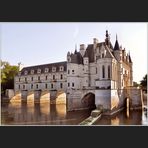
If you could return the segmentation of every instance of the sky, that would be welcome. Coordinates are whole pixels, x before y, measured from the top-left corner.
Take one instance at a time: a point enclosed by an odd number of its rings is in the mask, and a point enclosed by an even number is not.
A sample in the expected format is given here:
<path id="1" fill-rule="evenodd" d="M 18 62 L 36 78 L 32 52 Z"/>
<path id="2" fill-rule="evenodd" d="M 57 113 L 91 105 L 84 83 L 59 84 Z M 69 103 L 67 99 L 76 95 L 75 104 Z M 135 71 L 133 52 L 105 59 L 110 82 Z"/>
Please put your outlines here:
<path id="1" fill-rule="evenodd" d="M 17 65 L 20 61 L 24 67 L 28 66 L 46 64 L 55 62 L 66 61 L 66 56 L 68 51 L 74 52 L 75 48 L 79 49 L 80 44 L 85 44 L 86 46 L 93 43 L 93 38 L 97 38 L 101 42 L 105 40 L 105 33 L 107 29 L 109 33 L 111 40 L 112 45 L 114 46 L 116 37 L 116 33 L 117 34 L 119 45 L 126 49 L 126 51 L 130 53 L 133 63 L 133 80 L 139 83 L 147 72 L 147 40 L 148 40 L 147 36 L 148 32 L 147 29 L 148 25 L 145 23 L 110 23 L 112 22 L 104 23 L 97 22 L 89 23 L 91 22 L 80 23 L 76 23 L 48 22 L 44 23 L 34 22 L 35 23 L 27 22 L 14 22 L 10 23 L 4 22 L 0 24 L 0 41 L 1 59 L 8 62 L 13 65 Z"/>

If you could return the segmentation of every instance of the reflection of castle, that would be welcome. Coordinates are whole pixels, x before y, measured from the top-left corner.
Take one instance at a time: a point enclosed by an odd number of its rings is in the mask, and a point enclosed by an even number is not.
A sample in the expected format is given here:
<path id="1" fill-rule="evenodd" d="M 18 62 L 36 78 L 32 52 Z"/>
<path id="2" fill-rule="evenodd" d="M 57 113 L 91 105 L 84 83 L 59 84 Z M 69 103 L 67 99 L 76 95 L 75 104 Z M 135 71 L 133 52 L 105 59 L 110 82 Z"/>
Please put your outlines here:
<path id="1" fill-rule="evenodd" d="M 96 100 L 98 96 L 101 99 L 104 94 L 111 96 L 113 95 L 117 95 L 118 92 L 114 91 L 113 93 L 111 90 L 119 90 L 124 88 L 127 86 L 132 86 L 133 82 L 132 61 L 129 53 L 127 54 L 125 50 L 119 45 L 117 37 L 116 36 L 116 41 L 114 47 L 113 47 L 107 30 L 106 33 L 105 42 L 99 42 L 95 37 L 92 44 L 88 45 L 86 48 L 84 44 L 79 45 L 81 46 L 78 52 L 76 48 L 74 53 L 67 52 L 67 61 L 56 63 L 47 64 L 28 67 L 24 67 L 15 78 L 15 91 L 42 91 L 46 90 L 50 92 L 50 96 L 54 96 L 53 92 L 58 90 L 65 91 L 70 99 L 69 100 L 69 106 L 81 106 L 80 103 L 82 101 L 75 101 L 81 99 L 86 93 L 90 92 L 95 94 Z M 99 101 L 100 103 L 103 101 Z"/>

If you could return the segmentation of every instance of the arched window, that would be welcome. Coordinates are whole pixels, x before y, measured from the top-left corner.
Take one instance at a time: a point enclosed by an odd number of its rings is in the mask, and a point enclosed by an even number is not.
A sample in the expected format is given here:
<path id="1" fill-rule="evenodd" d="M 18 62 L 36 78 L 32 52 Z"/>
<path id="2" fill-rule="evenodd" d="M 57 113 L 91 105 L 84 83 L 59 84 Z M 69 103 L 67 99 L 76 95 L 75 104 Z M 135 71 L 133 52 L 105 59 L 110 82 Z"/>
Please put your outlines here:
<path id="1" fill-rule="evenodd" d="M 110 80 L 111 73 L 110 75 L 111 70 L 110 69 L 110 65 L 108 65 L 108 77 Z"/>
<path id="2" fill-rule="evenodd" d="M 63 88 L 63 84 L 61 82 L 60 84 L 60 88 Z"/>
<path id="3" fill-rule="evenodd" d="M 105 78 L 105 66 L 103 64 L 102 69 L 102 78 Z"/>
<path id="4" fill-rule="evenodd" d="M 48 86 L 46 83 L 45 86 L 46 90 Z"/>
<path id="5" fill-rule="evenodd" d="M 70 74 L 70 70 L 68 70 L 68 74 Z"/>
<path id="6" fill-rule="evenodd" d="M 53 75 L 53 81 L 55 79 L 55 75 Z"/>
<path id="7" fill-rule="evenodd" d="M 45 79 L 47 80 L 48 76 L 46 75 Z"/>
<path id="8" fill-rule="evenodd" d="M 61 76 L 61 79 L 63 79 L 63 75 L 61 74 L 60 78 Z"/>

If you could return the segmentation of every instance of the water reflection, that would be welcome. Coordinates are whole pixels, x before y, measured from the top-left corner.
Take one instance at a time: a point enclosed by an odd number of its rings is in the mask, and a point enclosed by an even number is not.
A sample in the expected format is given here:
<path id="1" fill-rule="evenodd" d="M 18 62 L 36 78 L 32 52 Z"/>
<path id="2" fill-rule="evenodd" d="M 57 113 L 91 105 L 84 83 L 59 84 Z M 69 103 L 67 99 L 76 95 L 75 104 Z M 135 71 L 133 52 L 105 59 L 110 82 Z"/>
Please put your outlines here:
<path id="1" fill-rule="evenodd" d="M 111 117 L 106 116 L 102 116 L 102 118 L 100 120 L 96 121 L 94 125 L 148 125 L 148 118 L 144 111 L 142 110 L 128 110 L 130 109 L 126 110 L 126 109 L 122 111 Z"/>
<path id="2" fill-rule="evenodd" d="M 27 124 L 36 125 L 57 125 L 61 124 L 68 125 L 74 124 L 76 125 L 89 116 L 91 111 L 89 110 L 69 112 L 66 111 L 66 105 L 62 104 L 56 105 L 48 103 L 50 102 L 39 103 L 35 103 L 35 104 L 31 102 L 29 103 L 11 102 L 10 103 L 6 103 L 2 104 L 2 125 L 8 124 L 9 125 L 14 125 L 12 124 L 19 125 L 23 125 Z"/>
<path id="3" fill-rule="evenodd" d="M 112 119 L 111 120 L 111 125 L 119 125 L 119 119 L 120 118 L 116 117 Z"/>

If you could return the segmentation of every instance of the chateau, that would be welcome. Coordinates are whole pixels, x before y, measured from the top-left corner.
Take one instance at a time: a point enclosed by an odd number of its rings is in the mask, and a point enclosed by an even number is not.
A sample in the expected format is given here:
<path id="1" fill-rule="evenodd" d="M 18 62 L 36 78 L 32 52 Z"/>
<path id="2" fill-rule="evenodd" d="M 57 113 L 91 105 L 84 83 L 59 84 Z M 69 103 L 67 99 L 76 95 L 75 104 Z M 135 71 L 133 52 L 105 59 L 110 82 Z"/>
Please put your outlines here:
<path id="1" fill-rule="evenodd" d="M 80 45 L 79 51 L 75 49 L 74 53 L 67 52 L 67 61 L 57 62 L 59 63 L 53 63 L 28 67 L 24 67 L 18 74 L 15 78 L 15 92 L 16 96 L 21 96 L 22 100 L 26 100 L 30 97 L 34 98 L 34 101 L 39 100 L 43 97 L 46 97 L 49 101 L 57 103 L 60 102 L 60 96 L 58 99 L 58 95 L 65 92 L 66 98 L 65 102 L 67 105 L 67 110 L 72 110 L 83 109 L 91 107 L 94 105 L 97 106 L 101 106 L 107 110 L 113 110 L 118 109 L 122 107 L 124 103 L 124 99 L 128 96 L 127 89 L 133 85 L 133 65 L 130 54 L 126 52 L 126 50 L 119 46 L 118 40 L 116 35 L 116 40 L 114 45 L 111 43 L 110 38 L 108 31 L 106 31 L 105 40 L 102 42 L 95 38 L 93 40 L 92 44 L 89 44 L 87 47 L 83 44 Z M 63 100 L 61 97 L 61 103 Z"/>

